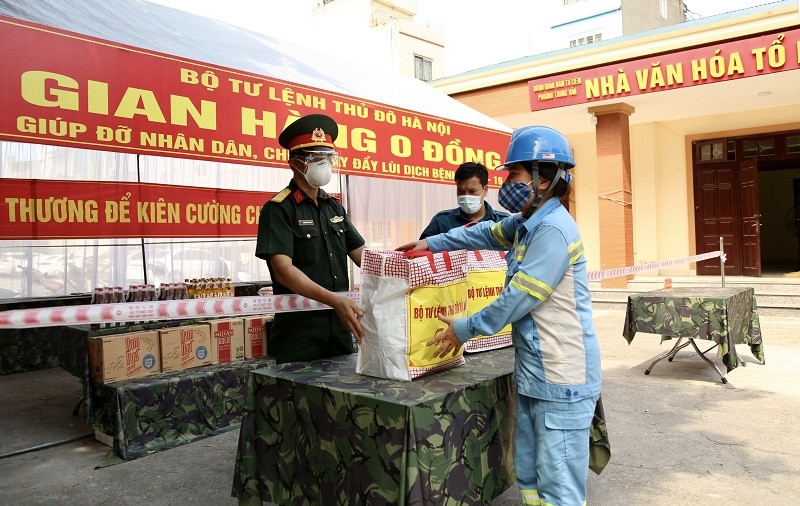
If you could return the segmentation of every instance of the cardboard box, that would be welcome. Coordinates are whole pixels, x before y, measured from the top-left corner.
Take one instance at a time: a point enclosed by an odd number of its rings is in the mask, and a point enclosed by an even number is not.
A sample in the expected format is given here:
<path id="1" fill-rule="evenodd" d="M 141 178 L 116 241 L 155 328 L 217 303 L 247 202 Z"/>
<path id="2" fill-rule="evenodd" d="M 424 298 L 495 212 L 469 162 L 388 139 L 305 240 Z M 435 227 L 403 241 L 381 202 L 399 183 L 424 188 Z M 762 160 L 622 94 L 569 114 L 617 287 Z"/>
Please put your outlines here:
<path id="1" fill-rule="evenodd" d="M 245 358 L 259 358 L 266 357 L 268 352 L 267 345 L 269 332 L 269 328 L 273 320 L 273 315 L 261 315 L 257 316 L 252 316 L 243 318 L 244 324 L 245 354 Z"/>
<path id="2" fill-rule="evenodd" d="M 88 348 L 90 371 L 90 377 L 96 383 L 110 383 L 122 380 L 150 375 L 161 372 L 159 335 L 157 331 L 144 331 L 105 336 L 89 337 L 88 342 Z"/>
<path id="3" fill-rule="evenodd" d="M 161 354 L 161 363 L 162 371 L 166 372 L 198 367 L 211 364 L 211 349 L 210 326 L 206 324 L 195 324 L 160 330 Z"/>
<path id="4" fill-rule="evenodd" d="M 226 363 L 244 359 L 244 323 L 240 317 L 209 321 L 211 338 L 211 355 L 213 364 Z"/>

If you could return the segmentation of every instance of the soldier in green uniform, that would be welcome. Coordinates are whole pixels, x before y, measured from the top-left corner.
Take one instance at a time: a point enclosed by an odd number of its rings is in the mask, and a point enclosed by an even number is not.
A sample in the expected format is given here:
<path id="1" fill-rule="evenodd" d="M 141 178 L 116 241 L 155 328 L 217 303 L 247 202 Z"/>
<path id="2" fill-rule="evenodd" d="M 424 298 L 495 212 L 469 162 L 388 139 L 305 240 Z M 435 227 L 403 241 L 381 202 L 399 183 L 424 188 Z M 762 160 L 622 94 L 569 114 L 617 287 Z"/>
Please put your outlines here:
<path id="1" fill-rule="evenodd" d="M 273 283 L 273 294 L 298 294 L 331 306 L 333 310 L 276 313 L 269 335 L 268 352 L 279 363 L 312 360 L 353 353 L 353 335 L 360 342 L 364 332 L 358 319 L 364 314 L 355 302 L 337 293 L 349 290 L 347 257 L 359 266 L 365 241 L 351 223 L 342 205 L 320 188 L 331 181 L 333 168 L 338 167 L 339 160 L 333 144 L 338 134 L 338 125 L 327 115 L 313 114 L 301 118 L 285 128 L 279 137 L 280 145 L 289 150 L 289 166 L 294 174 L 288 186 L 266 203 L 261 210 L 256 249 L 256 257 L 266 260 Z"/>

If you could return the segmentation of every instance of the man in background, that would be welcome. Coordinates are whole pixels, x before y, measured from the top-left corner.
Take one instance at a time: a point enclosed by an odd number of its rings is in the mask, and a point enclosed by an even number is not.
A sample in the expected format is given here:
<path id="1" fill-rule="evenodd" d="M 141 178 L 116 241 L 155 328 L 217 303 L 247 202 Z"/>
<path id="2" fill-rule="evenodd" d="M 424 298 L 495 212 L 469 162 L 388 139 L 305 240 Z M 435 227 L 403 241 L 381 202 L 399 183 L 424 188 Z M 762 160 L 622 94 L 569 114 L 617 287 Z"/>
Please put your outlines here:
<path id="1" fill-rule="evenodd" d="M 484 221 L 497 222 L 510 215 L 504 212 L 494 210 L 485 199 L 488 192 L 488 169 L 481 163 L 467 162 L 459 166 L 454 177 L 457 189 L 457 199 L 458 207 L 450 210 L 441 211 L 434 216 L 429 224 L 423 231 L 419 239 L 421 240 L 431 236 L 446 232 L 454 228 Z"/>

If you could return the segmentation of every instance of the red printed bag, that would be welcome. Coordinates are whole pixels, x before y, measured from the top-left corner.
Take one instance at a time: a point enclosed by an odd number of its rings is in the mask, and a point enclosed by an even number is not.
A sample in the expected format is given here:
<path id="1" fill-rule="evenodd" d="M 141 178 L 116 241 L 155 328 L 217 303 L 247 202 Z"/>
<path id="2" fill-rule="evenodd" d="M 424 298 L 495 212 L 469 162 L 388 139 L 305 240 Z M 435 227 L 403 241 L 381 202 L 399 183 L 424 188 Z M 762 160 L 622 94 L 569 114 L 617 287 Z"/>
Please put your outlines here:
<path id="1" fill-rule="evenodd" d="M 436 347 L 427 346 L 427 342 L 447 326 L 437 318 L 440 310 L 452 318 L 465 317 L 467 313 L 466 286 L 466 251 L 434 253 L 425 252 L 417 256 L 395 251 L 365 250 L 362 255 L 360 296 L 361 306 L 365 313 L 361 319 L 366 335 L 359 347 L 356 371 L 366 375 L 401 380 L 410 380 L 463 364 L 464 360 L 461 352 L 441 358 L 432 358 Z"/>

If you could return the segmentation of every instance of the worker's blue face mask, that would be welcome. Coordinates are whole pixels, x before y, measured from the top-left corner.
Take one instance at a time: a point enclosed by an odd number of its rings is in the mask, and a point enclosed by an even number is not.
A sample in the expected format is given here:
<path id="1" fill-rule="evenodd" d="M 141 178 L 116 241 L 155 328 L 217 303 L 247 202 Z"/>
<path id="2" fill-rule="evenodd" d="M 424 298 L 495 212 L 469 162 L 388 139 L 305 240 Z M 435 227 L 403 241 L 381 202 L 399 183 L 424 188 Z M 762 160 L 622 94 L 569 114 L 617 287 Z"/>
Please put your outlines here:
<path id="1" fill-rule="evenodd" d="M 514 183 L 505 183 L 499 188 L 498 201 L 501 206 L 512 213 L 520 212 L 522 208 L 528 201 L 532 195 L 532 191 L 530 187 L 530 183 L 512 182 Z"/>

